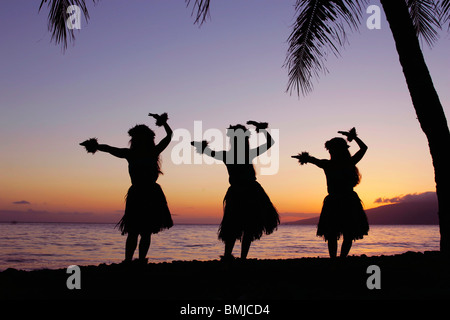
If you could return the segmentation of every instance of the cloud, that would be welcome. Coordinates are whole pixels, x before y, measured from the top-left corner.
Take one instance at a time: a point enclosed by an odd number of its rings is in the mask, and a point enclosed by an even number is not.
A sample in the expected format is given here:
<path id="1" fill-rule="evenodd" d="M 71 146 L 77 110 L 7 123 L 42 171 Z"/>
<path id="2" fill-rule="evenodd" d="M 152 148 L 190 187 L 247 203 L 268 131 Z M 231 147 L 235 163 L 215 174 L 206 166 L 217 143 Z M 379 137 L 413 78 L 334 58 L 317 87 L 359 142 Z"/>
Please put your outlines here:
<path id="1" fill-rule="evenodd" d="M 22 201 L 17 201 L 13 202 L 13 204 L 22 205 L 27 205 L 31 204 L 31 203 L 25 200 L 20 200 Z"/>
<path id="2" fill-rule="evenodd" d="M 388 198 L 381 198 L 381 197 L 376 199 L 374 202 L 375 203 L 395 203 L 400 202 L 401 196 L 396 196 L 398 197 Z"/>
<path id="3" fill-rule="evenodd" d="M 411 202 L 415 201 L 419 201 L 429 199 L 433 197 L 437 197 L 435 192 L 425 192 L 423 193 L 415 193 L 403 195 L 398 196 L 390 198 L 381 198 L 383 197 L 378 198 L 373 202 L 375 203 L 379 203 L 386 204 Z"/>

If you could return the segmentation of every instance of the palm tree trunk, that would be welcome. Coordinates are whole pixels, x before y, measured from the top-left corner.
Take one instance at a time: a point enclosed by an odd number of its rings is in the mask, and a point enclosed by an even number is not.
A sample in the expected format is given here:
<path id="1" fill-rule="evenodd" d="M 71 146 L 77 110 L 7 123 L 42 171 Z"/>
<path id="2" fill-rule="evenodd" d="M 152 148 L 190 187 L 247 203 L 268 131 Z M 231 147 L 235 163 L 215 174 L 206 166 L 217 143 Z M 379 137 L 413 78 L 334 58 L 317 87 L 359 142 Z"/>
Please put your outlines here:
<path id="1" fill-rule="evenodd" d="M 406 0 L 380 0 L 393 35 L 400 61 L 414 107 L 421 127 L 427 137 L 435 173 L 436 191 L 438 202 L 440 234 L 441 236 L 440 251 L 449 255 L 450 251 L 450 135 L 445 114 L 434 86 L 422 53 L 406 4 Z"/>

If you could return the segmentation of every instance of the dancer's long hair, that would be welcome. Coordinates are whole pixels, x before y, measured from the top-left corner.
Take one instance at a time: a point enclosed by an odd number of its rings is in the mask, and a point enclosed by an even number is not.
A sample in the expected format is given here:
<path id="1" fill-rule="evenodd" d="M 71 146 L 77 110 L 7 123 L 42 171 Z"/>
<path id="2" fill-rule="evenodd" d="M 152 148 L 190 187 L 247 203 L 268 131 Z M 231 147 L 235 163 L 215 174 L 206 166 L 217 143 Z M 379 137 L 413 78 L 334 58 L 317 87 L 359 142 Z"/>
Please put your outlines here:
<path id="1" fill-rule="evenodd" d="M 325 143 L 325 148 L 329 151 L 332 161 L 336 161 L 338 163 L 352 165 L 354 172 L 352 183 L 354 187 L 359 184 L 361 179 L 361 175 L 358 169 L 355 165 L 351 163 L 351 155 L 348 149 L 349 147 L 346 141 L 342 138 L 337 137 L 330 140 Z"/>
<path id="2" fill-rule="evenodd" d="M 130 146 L 130 150 L 136 150 L 147 152 L 151 154 L 155 154 L 157 161 L 156 165 L 157 165 L 158 174 L 163 174 L 160 168 L 160 154 L 156 155 L 155 135 L 154 131 L 147 126 L 143 124 L 139 124 L 130 129 L 129 129 L 128 133 L 131 138 L 129 142 Z"/>
<path id="3" fill-rule="evenodd" d="M 249 157 L 250 144 L 249 143 L 250 135 L 250 131 L 244 126 L 240 124 L 235 125 L 230 125 L 227 129 L 227 135 L 230 139 L 230 144 L 235 156 L 239 156 L 239 157 L 245 156 L 246 163 Z M 244 150 L 239 149 L 241 148 L 242 139 L 243 137 L 244 148 Z M 246 154 L 240 154 L 243 150 Z M 239 155 L 238 154 L 239 151 Z"/>

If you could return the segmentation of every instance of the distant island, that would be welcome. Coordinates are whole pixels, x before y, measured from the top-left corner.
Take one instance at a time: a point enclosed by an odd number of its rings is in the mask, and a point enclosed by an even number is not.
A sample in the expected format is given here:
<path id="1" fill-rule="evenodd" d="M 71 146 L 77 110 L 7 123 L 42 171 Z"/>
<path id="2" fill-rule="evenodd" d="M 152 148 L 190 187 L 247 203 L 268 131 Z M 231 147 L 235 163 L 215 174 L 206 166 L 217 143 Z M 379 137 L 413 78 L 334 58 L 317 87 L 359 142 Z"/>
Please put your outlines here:
<path id="1" fill-rule="evenodd" d="M 438 206 L 436 192 L 426 192 L 418 194 L 409 194 L 388 199 L 384 198 L 378 198 L 374 202 L 381 205 L 374 208 L 366 209 L 370 225 L 438 225 Z M 33 222 L 59 222 L 82 223 L 116 223 L 120 220 L 122 213 L 120 210 L 113 212 L 103 214 L 90 212 L 54 212 L 35 210 L 29 209 L 25 211 L 20 210 L 0 210 L 0 222 L 12 223 Z M 308 217 L 297 221 L 282 222 L 283 225 L 316 225 L 319 218 L 319 213 L 284 213 L 285 217 L 294 214 L 298 217 Z M 187 217 L 183 219 L 175 215 L 175 224 L 220 224 L 220 219 L 219 215 L 207 219 Z M 283 212 L 280 215 L 283 221 Z"/>
<path id="2" fill-rule="evenodd" d="M 436 194 L 435 192 L 427 192 L 419 194 L 411 194 L 404 196 L 391 199 L 377 199 L 376 203 L 390 203 L 373 208 L 366 209 L 367 216 L 370 224 L 375 225 L 436 225 L 439 223 L 438 218 L 438 206 Z M 286 225 L 316 225 L 319 219 L 319 215 L 316 217 L 283 223 Z"/>

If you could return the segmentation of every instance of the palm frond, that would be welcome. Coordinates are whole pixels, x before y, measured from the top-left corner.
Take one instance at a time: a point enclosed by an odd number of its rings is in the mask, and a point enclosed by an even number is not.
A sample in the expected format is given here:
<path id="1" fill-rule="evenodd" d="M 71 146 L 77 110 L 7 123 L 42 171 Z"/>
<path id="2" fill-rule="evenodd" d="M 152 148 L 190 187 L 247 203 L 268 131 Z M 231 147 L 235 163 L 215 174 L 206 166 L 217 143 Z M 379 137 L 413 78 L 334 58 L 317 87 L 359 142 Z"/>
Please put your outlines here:
<path id="1" fill-rule="evenodd" d="M 192 16 L 195 13 L 196 18 L 194 23 L 196 24 L 198 23 L 203 24 L 210 15 L 210 0 L 195 0 L 193 5 Z M 191 0 L 185 0 L 187 6 L 189 6 L 191 2 Z"/>
<path id="2" fill-rule="evenodd" d="M 288 39 L 289 46 L 284 66 L 288 68 L 289 79 L 287 91 L 292 92 L 294 88 L 299 95 L 301 90 L 304 96 L 311 91 L 313 87 L 312 82 L 314 78 L 318 78 L 321 73 L 327 73 L 328 71 L 325 65 L 329 53 L 339 56 L 339 47 L 343 47 L 347 40 L 346 35 L 347 29 L 354 30 L 358 28 L 362 12 L 362 5 L 367 0 L 348 1 L 350 0 L 298 0 L 295 7 L 297 16 L 296 21 L 293 26 L 293 30 Z"/>
<path id="3" fill-rule="evenodd" d="M 43 8 L 44 3 L 48 3 L 48 7 L 50 8 L 48 16 L 48 26 L 49 30 L 52 34 L 52 41 L 55 41 L 56 44 L 61 44 L 64 50 L 67 48 L 68 39 L 71 41 L 75 40 L 74 29 L 67 29 L 66 22 L 69 16 L 67 12 L 67 8 L 72 5 L 78 6 L 83 13 L 87 22 L 89 18 L 89 13 L 86 4 L 84 0 L 41 0 L 39 11 Z M 99 0 L 93 0 L 94 3 Z"/>
<path id="4" fill-rule="evenodd" d="M 438 9 L 437 8 L 438 12 L 439 18 L 441 25 L 444 25 L 445 23 L 450 22 L 450 0 L 443 0 L 439 2 Z M 450 30 L 450 23 L 449 23 L 448 30 Z"/>
<path id="5" fill-rule="evenodd" d="M 423 38 L 429 47 L 432 47 L 434 43 L 438 40 L 438 29 L 440 29 L 439 15 L 438 11 L 438 7 L 433 0 L 407 0 L 406 2 L 408 7 L 412 22 L 416 31 L 416 35 L 420 38 Z"/>

